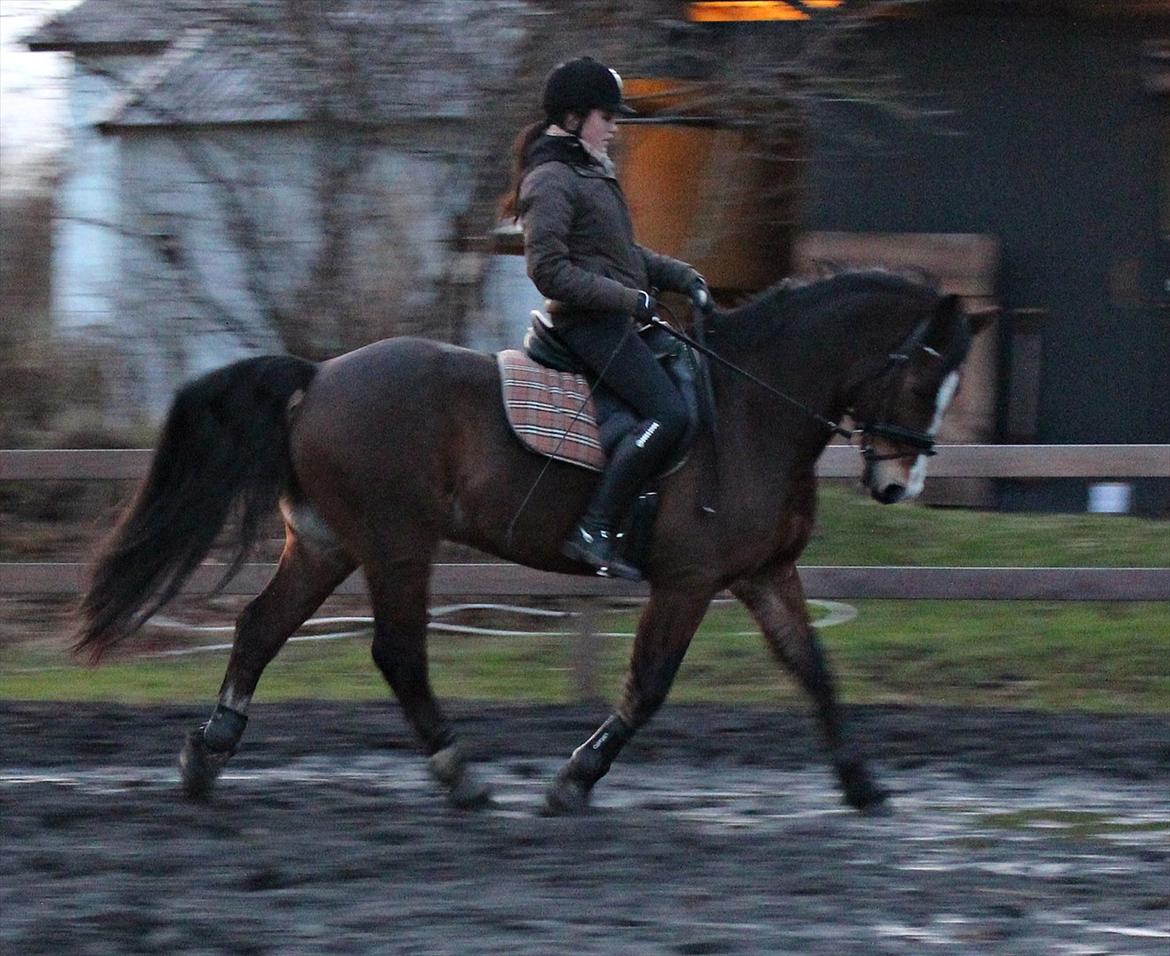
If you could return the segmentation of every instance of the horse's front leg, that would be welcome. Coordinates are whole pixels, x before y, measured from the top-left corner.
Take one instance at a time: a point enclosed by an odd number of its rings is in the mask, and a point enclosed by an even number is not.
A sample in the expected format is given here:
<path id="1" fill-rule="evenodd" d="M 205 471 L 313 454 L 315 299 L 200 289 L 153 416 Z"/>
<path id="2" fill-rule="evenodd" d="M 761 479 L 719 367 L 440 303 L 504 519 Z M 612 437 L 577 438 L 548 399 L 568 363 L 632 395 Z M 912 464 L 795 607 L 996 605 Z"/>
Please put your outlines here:
<path id="1" fill-rule="evenodd" d="M 873 811 L 881 807 L 888 796 L 887 792 L 875 783 L 862 757 L 845 736 L 833 678 L 816 634 L 808 617 L 805 597 L 795 564 L 789 562 L 781 564 L 736 583 L 731 589 L 734 595 L 744 603 L 759 625 L 776 658 L 790 671 L 813 700 L 827 748 L 841 784 L 845 800 L 858 810 Z"/>
<path id="2" fill-rule="evenodd" d="M 616 711 L 587 741 L 577 748 L 557 776 L 547 795 L 545 808 L 551 813 L 572 813 L 586 808 L 593 787 L 606 773 L 628 740 L 654 715 L 665 699 L 693 636 L 704 615 L 713 595 L 705 590 L 700 594 L 662 590 L 655 588 L 639 622 L 623 693 Z"/>

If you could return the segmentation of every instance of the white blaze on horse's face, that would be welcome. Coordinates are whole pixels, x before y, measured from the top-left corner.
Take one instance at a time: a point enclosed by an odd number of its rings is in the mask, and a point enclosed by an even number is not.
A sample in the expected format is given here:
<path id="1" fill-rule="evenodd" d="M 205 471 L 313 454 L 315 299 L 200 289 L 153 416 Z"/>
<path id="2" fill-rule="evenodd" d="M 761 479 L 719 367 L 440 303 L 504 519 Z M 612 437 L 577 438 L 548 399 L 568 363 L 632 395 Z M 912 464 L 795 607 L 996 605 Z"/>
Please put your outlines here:
<path id="1" fill-rule="evenodd" d="M 925 483 L 928 459 L 925 455 L 897 457 L 872 462 L 866 469 L 866 483 L 873 498 L 883 503 L 893 503 L 915 498 L 922 492 Z M 933 437 L 937 432 L 946 411 L 958 390 L 960 375 L 957 370 L 951 372 L 945 377 L 936 394 L 934 414 L 926 432 Z M 896 455 L 906 449 L 876 437 L 873 443 L 875 452 L 879 455 Z"/>
<path id="2" fill-rule="evenodd" d="M 957 369 L 946 376 L 936 395 L 936 403 L 935 414 L 927 431 L 932 437 L 936 435 L 946 411 L 958 390 L 960 375 Z M 909 482 L 906 487 L 906 499 L 913 499 L 921 493 L 925 483 L 928 460 L 926 456 L 918 455 L 910 471 Z"/>

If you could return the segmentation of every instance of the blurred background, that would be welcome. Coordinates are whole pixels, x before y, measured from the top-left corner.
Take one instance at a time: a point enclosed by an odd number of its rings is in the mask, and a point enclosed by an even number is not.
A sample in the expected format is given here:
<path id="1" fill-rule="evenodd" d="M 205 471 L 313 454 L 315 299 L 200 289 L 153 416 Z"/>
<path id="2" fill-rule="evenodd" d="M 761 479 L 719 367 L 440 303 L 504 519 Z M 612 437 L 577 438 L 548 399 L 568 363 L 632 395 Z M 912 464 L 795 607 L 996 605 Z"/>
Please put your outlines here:
<path id="1" fill-rule="evenodd" d="M 3 10 L 0 444 L 16 447 L 142 439 L 184 379 L 248 353 L 282 350 L 321 359 L 391 334 L 418 333 L 488 350 L 517 344 L 535 295 L 508 224 L 495 222 L 514 133 L 536 114 L 542 78 L 554 63 L 587 50 L 618 67 L 641 114 L 622 128 L 619 165 L 643 243 L 697 263 L 726 303 L 750 295 L 782 277 L 837 266 L 879 264 L 923 274 L 976 307 L 1000 306 L 998 328 L 980 339 L 943 440 L 1072 443 L 1168 442 L 1170 205 L 1170 7 L 1151 0 L 907 0 L 752 4 L 519 0 L 315 3 L 307 0 L 85 0 L 81 3 L 8 1 Z M 1004 509 L 1086 510 L 1094 500 L 1085 482 L 996 480 L 953 485 L 946 502 Z M 1102 506 L 1145 514 L 1166 513 L 1170 482 L 1149 479 L 1107 492 Z"/>

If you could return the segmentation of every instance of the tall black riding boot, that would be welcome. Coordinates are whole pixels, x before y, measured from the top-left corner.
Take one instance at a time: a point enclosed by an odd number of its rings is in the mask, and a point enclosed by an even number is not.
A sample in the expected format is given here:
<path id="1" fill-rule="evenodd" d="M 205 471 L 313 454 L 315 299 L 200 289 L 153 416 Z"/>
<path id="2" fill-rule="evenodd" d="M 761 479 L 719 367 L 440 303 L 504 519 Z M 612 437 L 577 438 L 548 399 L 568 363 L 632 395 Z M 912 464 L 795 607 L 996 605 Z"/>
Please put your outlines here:
<path id="1" fill-rule="evenodd" d="M 622 440 L 612 455 L 592 500 L 584 516 L 562 545 L 561 550 L 564 555 L 593 568 L 598 575 L 639 581 L 643 578 L 640 570 L 617 557 L 616 530 L 623 514 L 674 443 L 675 437 L 663 435 L 659 422 L 651 420 Z M 662 438 L 669 438 L 664 449 Z"/>

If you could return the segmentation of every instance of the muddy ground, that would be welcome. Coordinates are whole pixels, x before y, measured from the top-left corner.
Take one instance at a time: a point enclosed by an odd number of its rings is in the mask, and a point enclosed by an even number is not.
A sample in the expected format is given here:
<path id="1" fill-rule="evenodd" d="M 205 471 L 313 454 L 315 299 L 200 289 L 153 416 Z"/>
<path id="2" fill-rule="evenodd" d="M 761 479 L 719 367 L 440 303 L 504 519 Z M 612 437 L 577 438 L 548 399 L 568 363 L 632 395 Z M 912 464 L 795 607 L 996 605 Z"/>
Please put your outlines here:
<path id="1" fill-rule="evenodd" d="M 1170 951 L 1170 719 L 869 707 L 852 710 L 852 724 L 896 798 L 894 815 L 868 819 L 842 807 L 815 745 L 810 722 L 799 712 L 670 705 L 597 788 L 594 812 L 579 818 L 546 818 L 538 814 L 543 787 L 563 757 L 605 717 L 603 707 L 454 707 L 464 738 L 497 789 L 494 810 L 458 813 L 439 800 L 399 718 L 388 705 L 258 705 L 243 746 L 208 806 L 180 799 L 174 759 L 183 731 L 207 715 L 194 709 L 1 703 L 0 708 L 0 953 L 828 954 L 861 953 L 1161 954 Z"/>

